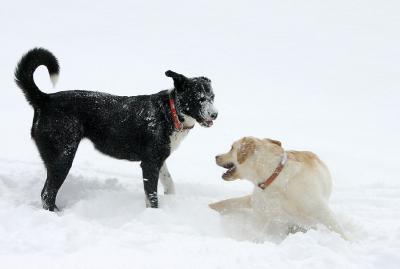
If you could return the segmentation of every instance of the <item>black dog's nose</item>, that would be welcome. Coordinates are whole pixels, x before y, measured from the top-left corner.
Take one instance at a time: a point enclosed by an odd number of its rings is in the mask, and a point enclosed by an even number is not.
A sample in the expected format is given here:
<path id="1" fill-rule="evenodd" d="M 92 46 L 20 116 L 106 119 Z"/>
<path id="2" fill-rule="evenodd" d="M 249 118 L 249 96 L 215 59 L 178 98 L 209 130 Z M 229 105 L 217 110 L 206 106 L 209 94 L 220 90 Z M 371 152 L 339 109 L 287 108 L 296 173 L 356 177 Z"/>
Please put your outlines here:
<path id="1" fill-rule="evenodd" d="M 218 117 L 218 113 L 216 112 L 215 112 L 211 114 L 211 118 L 214 120 Z"/>

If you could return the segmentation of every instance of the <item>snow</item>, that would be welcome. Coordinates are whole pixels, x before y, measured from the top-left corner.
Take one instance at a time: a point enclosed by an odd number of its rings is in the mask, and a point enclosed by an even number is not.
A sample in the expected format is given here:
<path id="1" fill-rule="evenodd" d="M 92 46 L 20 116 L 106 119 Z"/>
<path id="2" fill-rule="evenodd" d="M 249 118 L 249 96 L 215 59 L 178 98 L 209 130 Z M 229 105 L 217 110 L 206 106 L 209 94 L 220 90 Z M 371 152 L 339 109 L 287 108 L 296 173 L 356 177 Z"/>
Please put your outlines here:
<path id="1" fill-rule="evenodd" d="M 400 22 L 398 1 L 254 1 L 250 2 L 204 1 L 198 3 L 171 1 L 70 1 L 63 3 L 46 0 L 5 3 L 0 10 L 2 41 L 0 76 L 1 95 L 0 104 L 0 268 L 11 268 L 188 268 L 400 268 L 400 193 L 398 152 L 400 148 L 399 103 Z M 41 210 L 40 193 L 46 175 L 36 149 L 29 137 L 33 112 L 13 82 L 12 72 L 22 54 L 35 46 L 44 46 L 59 58 L 61 70 L 56 90 L 98 90 L 121 95 L 147 94 L 170 88 L 173 82 L 163 74 L 170 69 L 188 76 L 205 76 L 211 79 L 219 116 L 212 128 L 195 127 L 167 163 L 176 185 L 176 195 L 164 196 L 160 187 L 160 210 L 145 209 L 140 168 L 138 164 L 108 158 L 95 151 L 88 140 L 81 143 L 72 169 L 58 196 L 59 214 Z M 334 182 L 331 206 L 353 241 L 347 242 L 323 227 L 283 238 L 276 230 L 280 227 L 265 227 L 248 211 L 222 218 L 206 206 L 213 201 L 248 194 L 253 187 L 247 181 L 225 182 L 221 179 L 222 169 L 216 166 L 214 156 L 229 149 L 232 142 L 245 135 L 278 139 L 286 150 L 313 150 L 330 168 Z M 46 70 L 40 67 L 34 76 L 39 87 L 47 92 L 54 92 Z"/>
<path id="2" fill-rule="evenodd" d="M 75 173 L 69 177 L 59 196 L 59 204 L 63 211 L 57 214 L 41 210 L 38 195 L 42 186 L 41 178 L 44 176 L 40 165 L 34 163 L 1 161 L 1 170 L 0 182 L 0 191 L 2 198 L 0 205 L 0 252 L 3 268 L 46 268 L 56 264 L 61 268 L 126 268 L 131 267 L 150 268 L 163 265 L 168 268 L 184 268 L 190 263 L 193 268 L 264 268 L 269 265 L 285 268 L 325 267 L 334 268 L 352 267 L 359 268 L 396 268 L 400 261 L 398 255 L 400 232 L 398 223 L 400 188 L 389 188 L 385 186 L 365 186 L 361 192 L 349 187 L 337 188 L 335 197 L 332 202 L 345 229 L 352 234 L 354 240 L 350 244 L 321 226 L 319 230 L 292 235 L 284 240 L 259 234 L 263 227 L 258 227 L 255 218 L 248 214 L 230 216 L 223 219 L 207 208 L 207 203 L 227 196 L 243 194 L 240 189 L 230 185 L 183 182 L 179 182 L 177 196 L 161 196 L 162 209 L 145 209 L 140 180 L 132 180 L 129 174 L 115 177 L 88 169 L 75 169 Z"/>

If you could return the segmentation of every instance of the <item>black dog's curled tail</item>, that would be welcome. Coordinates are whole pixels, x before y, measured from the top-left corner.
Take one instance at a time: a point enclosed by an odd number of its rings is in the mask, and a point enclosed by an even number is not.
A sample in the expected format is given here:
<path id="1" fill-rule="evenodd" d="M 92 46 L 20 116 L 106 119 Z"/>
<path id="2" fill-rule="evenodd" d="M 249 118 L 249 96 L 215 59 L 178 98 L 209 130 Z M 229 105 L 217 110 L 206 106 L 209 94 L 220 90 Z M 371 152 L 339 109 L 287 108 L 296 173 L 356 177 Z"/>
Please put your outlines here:
<path id="1" fill-rule="evenodd" d="M 39 107 L 45 102 L 48 97 L 48 95 L 40 90 L 36 85 L 34 81 L 33 75 L 35 71 L 39 66 L 43 65 L 47 67 L 53 86 L 56 84 L 58 78 L 59 72 L 59 65 L 56 57 L 52 53 L 45 49 L 41 48 L 34 48 L 26 53 L 21 59 L 18 64 L 15 70 L 15 81 L 19 88 L 21 88 L 28 102 L 35 108 Z"/>

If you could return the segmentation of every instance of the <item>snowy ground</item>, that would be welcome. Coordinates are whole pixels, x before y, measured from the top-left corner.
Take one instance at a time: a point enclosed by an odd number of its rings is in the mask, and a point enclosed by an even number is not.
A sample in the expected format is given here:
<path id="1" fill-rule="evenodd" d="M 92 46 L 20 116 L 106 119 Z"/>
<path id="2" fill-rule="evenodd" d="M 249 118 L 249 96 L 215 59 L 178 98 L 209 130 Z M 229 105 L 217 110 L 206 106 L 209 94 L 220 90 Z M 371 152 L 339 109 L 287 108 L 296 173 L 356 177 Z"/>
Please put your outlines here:
<path id="1" fill-rule="evenodd" d="M 399 20 L 400 4 L 396 1 L 258 1 L 242 3 L 230 1 L 206 1 L 195 3 L 171 1 L 70 1 L 63 3 L 48 1 L 14 1 L 0 7 L 1 52 L 0 81 L 2 95 L 0 105 L 0 268 L 154 268 L 158 266 L 171 268 L 400 268 L 400 212 L 399 151 L 400 53 Z M 45 172 L 29 135 L 33 112 L 12 80 L 12 72 L 20 56 L 33 46 L 43 46 L 53 51 L 60 60 L 61 75 L 57 90 L 70 89 L 100 90 L 122 95 L 145 94 L 168 88 L 173 84 L 163 74 L 168 68 L 191 76 L 206 75 L 212 79 L 220 116 L 212 129 L 195 128 L 168 162 L 177 186 L 177 196 L 161 196 L 161 209 L 145 209 L 139 165 L 111 159 L 96 152 L 88 141 L 82 142 L 70 174 L 59 194 L 58 203 L 63 212 L 56 214 L 41 210 L 39 195 L 44 182 Z M 220 177 L 223 171 L 214 164 L 214 156 L 229 149 L 231 142 L 245 135 L 279 139 L 287 149 L 307 149 L 316 152 L 328 164 L 334 179 L 334 189 L 331 204 L 344 228 L 352 237 L 352 242 L 346 242 L 323 227 L 305 234 L 292 235 L 285 239 L 273 234 L 266 234 L 250 213 L 223 218 L 207 208 L 207 203 L 251 192 L 251 185 L 246 182 L 223 182 Z M 35 75 L 37 84 L 48 93 L 52 91 L 46 71 L 41 67 Z"/>
<path id="2" fill-rule="evenodd" d="M 139 180 L 132 180 L 129 175 L 118 174 L 114 175 L 85 169 L 77 169 L 70 177 L 59 197 L 59 205 L 64 209 L 60 214 L 54 214 L 41 210 L 37 195 L 40 191 L 43 173 L 39 164 L 1 161 L 1 170 L 9 172 L 0 176 L 0 193 L 2 197 L 0 204 L 0 255 L 3 266 L 12 268 L 46 268 L 53 265 L 63 268 L 152 268 L 159 266 L 170 268 L 186 268 L 190 262 L 192 268 L 265 268 L 270 265 L 280 268 L 319 268 L 323 267 L 336 268 L 356 267 L 361 268 L 396 268 L 400 261 L 398 254 L 400 237 L 399 220 L 400 188 L 376 185 L 365 186 L 362 190 L 346 187 L 338 187 L 332 203 L 345 229 L 352 235 L 354 242 L 347 242 L 323 228 L 303 234 L 291 235 L 283 241 L 276 237 L 259 235 L 261 229 L 251 221 L 251 215 L 230 216 L 223 219 L 206 207 L 208 202 L 231 195 L 243 194 L 238 188 L 217 184 L 178 182 L 179 195 L 161 198 L 162 208 L 158 210 L 144 209 L 143 204 L 142 187 Z"/>

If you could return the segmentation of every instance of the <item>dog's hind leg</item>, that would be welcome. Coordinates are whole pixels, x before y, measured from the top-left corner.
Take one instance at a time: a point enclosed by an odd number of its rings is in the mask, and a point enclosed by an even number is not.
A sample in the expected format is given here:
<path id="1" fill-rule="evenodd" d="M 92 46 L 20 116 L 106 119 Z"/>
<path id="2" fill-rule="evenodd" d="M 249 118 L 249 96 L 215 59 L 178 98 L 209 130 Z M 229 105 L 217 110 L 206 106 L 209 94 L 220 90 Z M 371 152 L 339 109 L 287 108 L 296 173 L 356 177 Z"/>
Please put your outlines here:
<path id="1" fill-rule="evenodd" d="M 43 208 L 50 211 L 54 211 L 58 209 L 55 203 L 57 194 L 67 175 L 69 171 L 72 164 L 73 158 L 70 158 L 63 156 L 58 159 L 47 165 L 47 178 L 44 186 L 41 193 L 42 203 Z"/>
<path id="2" fill-rule="evenodd" d="M 41 194 L 43 208 L 51 211 L 58 210 L 55 203 L 57 194 L 66 177 L 72 165 L 73 160 L 81 138 L 81 132 L 78 126 L 70 121 L 64 119 L 60 125 L 56 124 L 51 125 L 52 128 L 44 128 L 49 126 L 43 126 L 35 131 L 34 139 L 47 170 L 47 178 L 42 191 Z"/>
<path id="3" fill-rule="evenodd" d="M 175 186 L 171 176 L 168 169 L 166 162 L 165 161 L 163 165 L 161 168 L 159 177 L 164 188 L 164 194 L 175 194 Z"/>
<path id="4" fill-rule="evenodd" d="M 315 209 L 314 213 L 313 215 L 316 220 L 324 225 L 329 229 L 334 232 L 338 233 L 343 239 L 348 240 L 349 240 L 348 236 L 346 234 L 339 223 L 337 221 L 334 214 L 329 207 L 325 203 L 321 202 Z"/>

